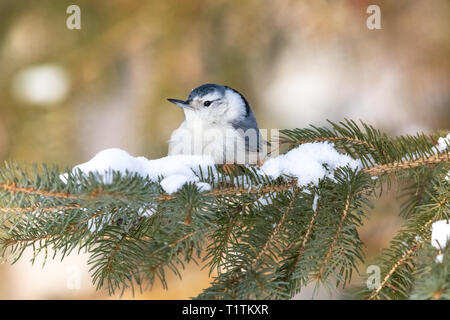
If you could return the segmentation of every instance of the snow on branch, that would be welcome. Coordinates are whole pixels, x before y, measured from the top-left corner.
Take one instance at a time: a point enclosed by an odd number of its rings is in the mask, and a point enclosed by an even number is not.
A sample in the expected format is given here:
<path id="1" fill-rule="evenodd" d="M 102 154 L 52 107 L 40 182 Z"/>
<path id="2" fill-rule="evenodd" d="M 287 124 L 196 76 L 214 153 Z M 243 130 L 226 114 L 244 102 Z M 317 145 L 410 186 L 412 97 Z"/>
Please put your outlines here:
<path id="1" fill-rule="evenodd" d="M 190 155 L 174 155 L 150 160 L 143 157 L 133 157 L 123 150 L 116 148 L 102 150 L 90 160 L 84 163 L 75 166 L 71 172 L 76 173 L 79 169 L 83 174 L 98 173 L 102 176 L 104 183 L 112 183 L 112 172 L 137 174 L 154 182 L 159 182 L 164 191 L 170 194 L 176 193 L 185 183 L 194 183 L 202 191 L 209 191 L 212 187 L 207 183 L 200 181 L 200 171 L 207 172 L 209 167 L 216 178 L 220 175 L 215 168 L 215 164 L 212 158 L 208 156 Z M 310 185 L 317 185 L 319 181 L 327 177 L 333 179 L 335 169 L 347 166 L 354 170 L 362 168 L 361 162 L 338 152 L 334 147 L 334 143 L 321 142 L 303 144 L 284 154 L 269 159 L 256 171 L 260 174 L 269 176 L 274 179 L 284 176 L 296 179 L 298 186 L 303 187 Z M 61 174 L 61 179 L 67 182 L 67 174 Z"/>

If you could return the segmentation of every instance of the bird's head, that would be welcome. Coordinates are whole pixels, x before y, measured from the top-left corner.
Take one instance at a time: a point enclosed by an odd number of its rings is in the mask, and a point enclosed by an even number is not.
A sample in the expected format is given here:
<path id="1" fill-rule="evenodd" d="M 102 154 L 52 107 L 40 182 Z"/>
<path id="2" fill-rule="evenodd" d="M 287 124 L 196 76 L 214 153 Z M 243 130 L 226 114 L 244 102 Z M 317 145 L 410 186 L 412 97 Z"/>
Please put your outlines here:
<path id="1" fill-rule="evenodd" d="M 232 88 L 226 86 L 214 84 L 205 84 L 196 88 L 191 92 L 186 100 L 168 99 L 171 102 L 184 109 L 187 121 L 190 118 L 198 118 L 208 122 L 221 123 L 233 123 L 245 118 L 250 113 L 250 106 L 242 95 Z"/>

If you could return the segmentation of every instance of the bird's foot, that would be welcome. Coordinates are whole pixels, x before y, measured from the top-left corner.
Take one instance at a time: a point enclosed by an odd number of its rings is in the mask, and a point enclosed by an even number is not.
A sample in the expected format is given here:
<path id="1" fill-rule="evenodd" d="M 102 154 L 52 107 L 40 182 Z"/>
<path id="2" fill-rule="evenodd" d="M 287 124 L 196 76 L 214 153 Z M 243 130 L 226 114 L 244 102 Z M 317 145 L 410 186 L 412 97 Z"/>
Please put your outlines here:
<path id="1" fill-rule="evenodd" d="M 231 174 L 233 170 L 235 170 L 237 166 L 235 165 L 237 164 L 223 164 L 222 167 L 222 169 L 225 173 L 230 174 Z"/>

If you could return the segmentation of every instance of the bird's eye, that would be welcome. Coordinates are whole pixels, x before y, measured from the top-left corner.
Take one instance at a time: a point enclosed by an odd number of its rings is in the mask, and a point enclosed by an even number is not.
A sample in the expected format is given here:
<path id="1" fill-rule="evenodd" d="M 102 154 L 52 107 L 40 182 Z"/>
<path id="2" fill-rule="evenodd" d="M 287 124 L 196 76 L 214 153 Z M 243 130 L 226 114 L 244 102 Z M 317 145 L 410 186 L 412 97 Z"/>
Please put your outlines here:
<path id="1" fill-rule="evenodd" d="M 204 104 L 205 107 L 211 106 L 209 105 L 213 102 L 209 101 L 205 101 Z"/>

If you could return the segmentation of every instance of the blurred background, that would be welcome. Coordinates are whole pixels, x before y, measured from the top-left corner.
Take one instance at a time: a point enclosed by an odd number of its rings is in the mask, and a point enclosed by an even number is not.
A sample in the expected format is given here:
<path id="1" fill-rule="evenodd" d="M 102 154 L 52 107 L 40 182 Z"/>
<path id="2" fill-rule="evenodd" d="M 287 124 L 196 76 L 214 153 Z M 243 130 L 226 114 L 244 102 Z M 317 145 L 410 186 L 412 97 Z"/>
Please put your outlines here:
<path id="1" fill-rule="evenodd" d="M 449 64 L 450 50 L 450 2 L 446 0 L 420 1 L 403 0 L 379 1 L 352 0 L 280 1 L 213 1 L 63 0 L 0 0 L 0 160 L 16 160 L 22 163 L 43 162 L 71 166 L 86 161 L 104 148 L 119 147 L 133 155 L 154 158 L 166 156 L 169 135 L 183 121 L 183 113 L 165 98 L 185 98 L 192 89 L 203 83 L 227 84 L 243 93 L 253 108 L 261 128 L 289 128 L 326 124 L 325 120 L 360 119 L 394 135 L 422 131 L 428 133 L 450 128 Z M 110 298 L 105 290 L 96 291 L 91 282 L 85 255 L 72 255 L 62 261 L 56 259 L 30 266 L 31 252 L 27 252 L 16 265 L 0 264 L 0 299 L 89 299 Z M 361 232 L 368 261 L 384 247 L 403 223 L 398 216 L 399 200 L 391 195 L 382 198 Z M 188 264 L 181 281 L 169 277 L 169 290 L 163 290 L 158 282 L 152 291 L 136 294 L 134 298 L 167 299 L 185 299 L 196 295 L 209 284 L 208 271 Z M 381 7 L 381 30 L 368 30 L 366 7 L 375 3 Z M 70 30 L 66 27 L 67 7 L 74 4 L 81 8 L 81 29 Z M 342 294 L 321 292 L 318 298 L 340 298 Z M 297 298 L 312 298 L 308 287 Z M 125 292 L 124 298 L 132 298 L 131 292 Z M 365 273 L 365 265 L 359 271 Z"/>

